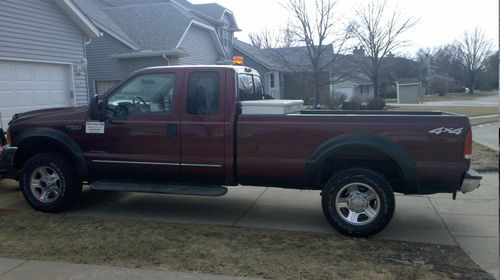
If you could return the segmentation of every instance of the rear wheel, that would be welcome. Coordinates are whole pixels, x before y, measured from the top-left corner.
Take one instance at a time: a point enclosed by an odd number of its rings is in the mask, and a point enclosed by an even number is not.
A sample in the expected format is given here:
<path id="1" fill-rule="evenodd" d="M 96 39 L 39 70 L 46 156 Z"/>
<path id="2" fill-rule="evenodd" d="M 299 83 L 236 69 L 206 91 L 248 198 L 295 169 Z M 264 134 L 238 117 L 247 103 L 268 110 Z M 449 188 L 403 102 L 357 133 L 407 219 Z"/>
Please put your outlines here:
<path id="1" fill-rule="evenodd" d="M 395 201 L 394 194 L 390 185 L 382 176 L 372 170 L 361 168 L 352 168 L 340 172 L 332 177 L 325 186 L 322 197 L 322 204 L 323 212 L 328 221 L 336 230 L 345 235 L 357 237 L 365 237 L 373 235 L 385 228 L 392 218 L 395 207 Z"/>
<path id="2" fill-rule="evenodd" d="M 77 180 L 72 165 L 64 158 L 54 153 L 44 153 L 31 157 L 25 164 L 22 170 L 20 185 L 26 200 L 35 210 L 46 212 L 56 212 L 66 210 L 70 208 L 80 196 L 82 189 L 81 181 Z"/>

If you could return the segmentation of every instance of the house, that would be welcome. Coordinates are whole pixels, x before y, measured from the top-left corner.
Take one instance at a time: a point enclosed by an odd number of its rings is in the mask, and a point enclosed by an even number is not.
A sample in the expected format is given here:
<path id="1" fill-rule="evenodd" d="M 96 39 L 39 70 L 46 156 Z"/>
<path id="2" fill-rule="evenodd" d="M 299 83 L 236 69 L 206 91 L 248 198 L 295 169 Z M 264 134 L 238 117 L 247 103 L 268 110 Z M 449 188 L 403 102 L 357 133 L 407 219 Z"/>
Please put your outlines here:
<path id="1" fill-rule="evenodd" d="M 264 80 L 265 90 L 266 94 L 276 99 L 303 99 L 307 104 L 312 104 L 314 99 L 313 92 L 314 83 L 313 79 L 311 62 L 306 47 L 296 47 L 265 49 L 259 49 L 235 38 L 234 43 L 234 51 L 235 55 L 243 56 L 246 65 L 255 69 L 260 73 Z M 354 68 L 349 56 L 334 54 L 332 45 L 326 46 L 321 60 L 323 64 L 320 66 L 324 69 L 324 73 L 320 79 L 320 83 L 322 87 L 320 94 L 321 98 L 320 104 L 325 104 L 330 102 L 337 91 L 345 94 L 349 97 L 358 96 L 364 99 L 368 99 L 373 98 L 374 92 L 372 83 L 367 79 L 351 73 Z"/>
<path id="2" fill-rule="evenodd" d="M 184 0 L 74 0 L 80 8 L 102 32 L 103 36 L 95 40 L 87 46 L 87 52 L 89 79 L 89 86 L 91 93 L 102 94 L 136 70 L 147 67 L 156 66 L 197 64 L 229 64 L 232 53 L 234 32 L 240 31 L 232 12 L 217 4 L 206 4 L 194 5 Z"/>
<path id="3" fill-rule="evenodd" d="M 33 0 L 29 1 L 9 0 L 1 0 L 0 5 L 0 126 L 6 127 L 13 114 L 37 109 L 87 104 L 88 100 L 87 75 L 85 53 L 85 46 L 100 35 L 100 31 L 78 7 L 70 0 Z"/>
<path id="4" fill-rule="evenodd" d="M 358 98 L 364 101 L 374 98 L 374 87 L 372 81 L 360 75 L 350 75 L 346 75 L 339 77 L 333 84 L 333 93 L 337 95 L 342 94 L 346 96 L 346 100 L 350 100 L 354 98 Z"/>

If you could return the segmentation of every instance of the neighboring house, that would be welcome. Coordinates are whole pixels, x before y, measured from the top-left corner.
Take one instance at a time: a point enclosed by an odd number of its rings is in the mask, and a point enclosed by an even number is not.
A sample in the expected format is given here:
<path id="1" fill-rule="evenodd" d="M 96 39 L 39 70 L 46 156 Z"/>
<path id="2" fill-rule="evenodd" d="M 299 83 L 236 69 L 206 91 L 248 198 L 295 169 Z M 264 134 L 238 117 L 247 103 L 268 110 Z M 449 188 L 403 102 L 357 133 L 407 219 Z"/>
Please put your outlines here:
<path id="1" fill-rule="evenodd" d="M 136 70 L 147 67 L 168 65 L 211 64 L 229 64 L 231 53 L 234 33 L 239 30 L 232 12 L 217 4 L 210 4 L 194 5 L 184 0 L 74 0 L 100 30 L 104 36 L 93 41 L 87 48 L 87 53 L 90 89 L 91 93 L 102 94 Z"/>
<path id="2" fill-rule="evenodd" d="M 267 49 L 259 49 L 245 42 L 235 39 L 234 48 L 235 55 L 243 56 L 246 65 L 255 69 L 260 73 L 264 80 L 265 90 L 266 94 L 271 96 L 276 99 L 301 99 L 309 104 L 313 103 L 313 84 L 311 70 L 311 62 L 308 56 L 306 47 L 298 47 Z M 348 75 L 353 68 L 349 61 L 347 60 L 348 56 L 335 55 L 333 51 L 333 46 L 325 46 L 324 56 L 322 60 L 323 66 L 326 69 L 324 74 L 321 78 L 322 89 L 320 95 L 322 104 L 329 103 L 337 89 L 351 96 L 358 95 L 363 98 L 373 97 L 373 87 L 371 83 L 363 78 L 359 78 L 353 75 Z M 342 74 L 339 79 L 340 71 L 338 69 L 348 72 Z M 345 77 L 351 77 L 348 79 L 342 79 Z"/>
<path id="3" fill-rule="evenodd" d="M 85 46 L 91 39 L 99 37 L 100 33 L 96 26 L 87 18 L 71 0 L 32 0 L 28 1 L 10 0 L 0 0 L 0 126 L 6 127 L 13 114 L 38 109 L 88 104 L 87 76 L 85 54 Z"/>
<path id="4" fill-rule="evenodd" d="M 346 75 L 342 77 L 339 77 L 338 80 L 333 83 L 333 91 L 335 95 L 342 94 L 346 95 L 346 100 L 350 100 L 354 98 L 358 98 L 364 101 L 374 98 L 374 87 L 372 82 L 368 79 L 360 76 L 350 75 Z"/>
<path id="5" fill-rule="evenodd" d="M 234 39 L 234 56 L 243 56 L 245 66 L 251 67 L 259 72 L 263 81 L 265 93 L 275 99 L 285 99 L 285 85 L 284 81 L 285 75 L 285 70 L 273 55 L 268 51 L 261 49 L 255 47 L 238 39 Z"/>

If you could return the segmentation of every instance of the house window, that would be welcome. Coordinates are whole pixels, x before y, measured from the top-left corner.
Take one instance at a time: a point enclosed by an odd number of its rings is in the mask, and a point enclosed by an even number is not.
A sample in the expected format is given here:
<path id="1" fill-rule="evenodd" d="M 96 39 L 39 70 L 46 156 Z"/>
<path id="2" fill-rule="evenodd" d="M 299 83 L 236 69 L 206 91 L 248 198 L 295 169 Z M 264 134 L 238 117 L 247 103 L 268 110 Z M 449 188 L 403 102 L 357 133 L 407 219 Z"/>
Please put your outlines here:
<path id="1" fill-rule="evenodd" d="M 270 73 L 270 86 L 271 88 L 275 88 L 275 75 L 274 73 Z"/>
<path id="2" fill-rule="evenodd" d="M 221 40 L 224 47 L 230 47 L 232 45 L 232 41 L 233 37 L 231 32 L 230 32 L 225 28 L 223 28 L 220 33 L 221 33 Z"/>

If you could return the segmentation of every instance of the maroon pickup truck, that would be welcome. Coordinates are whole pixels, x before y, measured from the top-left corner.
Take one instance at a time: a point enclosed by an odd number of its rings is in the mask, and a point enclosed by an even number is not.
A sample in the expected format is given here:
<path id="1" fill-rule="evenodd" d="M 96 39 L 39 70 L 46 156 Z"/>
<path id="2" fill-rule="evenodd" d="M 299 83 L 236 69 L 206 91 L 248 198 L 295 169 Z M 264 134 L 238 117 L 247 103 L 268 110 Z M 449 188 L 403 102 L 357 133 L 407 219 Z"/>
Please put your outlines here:
<path id="1" fill-rule="evenodd" d="M 36 210 L 52 212 L 68 209 L 80 195 L 84 181 L 95 190 L 213 196 L 225 195 L 229 186 L 246 185 L 317 190 L 321 190 L 323 211 L 330 224 L 341 233 L 353 236 L 369 236 L 381 231 L 391 220 L 395 207 L 394 193 L 419 194 L 470 192 L 479 186 L 481 176 L 469 169 L 472 145 L 471 127 L 467 117 L 441 112 L 355 111 L 301 110 L 301 103 L 293 101 L 262 100 L 264 95 L 261 79 L 255 70 L 242 66 L 150 67 L 136 72 L 102 96 L 95 97 L 89 106 L 34 111 L 15 115 L 9 125 L 6 144 L 1 153 L 0 175 L 20 180 L 20 186 L 27 201 Z"/>

